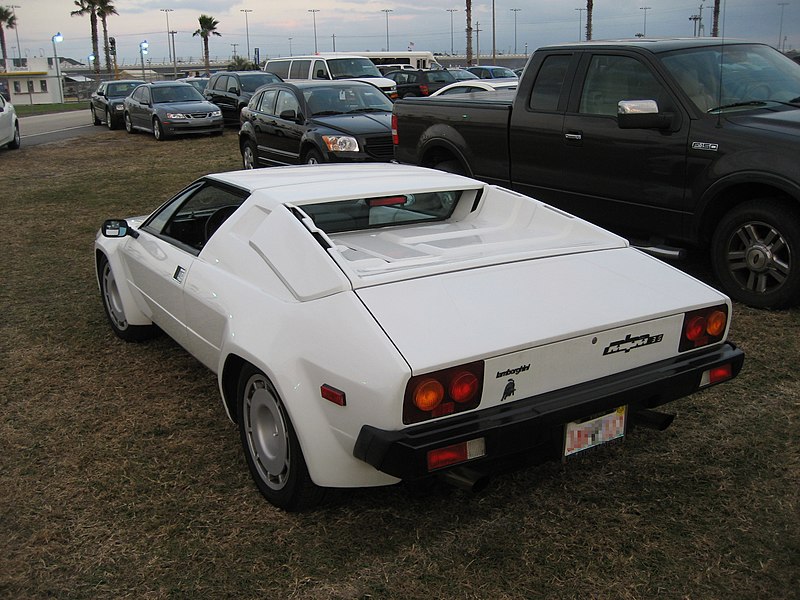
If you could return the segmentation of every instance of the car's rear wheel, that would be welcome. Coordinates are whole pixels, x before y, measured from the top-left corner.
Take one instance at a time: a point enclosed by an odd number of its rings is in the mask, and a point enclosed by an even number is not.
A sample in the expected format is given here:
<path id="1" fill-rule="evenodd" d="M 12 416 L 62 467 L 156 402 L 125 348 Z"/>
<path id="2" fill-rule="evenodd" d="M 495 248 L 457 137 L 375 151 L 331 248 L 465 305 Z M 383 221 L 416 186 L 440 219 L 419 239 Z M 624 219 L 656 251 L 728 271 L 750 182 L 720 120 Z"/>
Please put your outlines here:
<path id="1" fill-rule="evenodd" d="M 133 126 L 131 118 L 129 113 L 125 111 L 123 119 L 126 131 L 131 135 L 137 132 Z"/>
<path id="2" fill-rule="evenodd" d="M 257 168 L 256 155 L 257 150 L 255 145 L 252 141 L 246 140 L 242 146 L 242 153 L 243 169 L 253 169 Z"/>
<path id="3" fill-rule="evenodd" d="M 733 299 L 758 308 L 783 308 L 800 303 L 800 210 L 795 206 L 773 199 L 760 199 L 744 203 L 731 210 L 721 219 L 712 239 L 711 256 L 713 267 L 724 291 Z"/>
<path id="4" fill-rule="evenodd" d="M 274 505 L 289 511 L 301 510 L 314 506 L 322 500 L 325 490 L 315 485 L 311 479 L 295 432 L 284 405 L 275 388 L 263 372 L 248 364 L 242 369 L 238 384 L 237 415 L 241 441 L 251 475 L 263 496 Z"/>
<path id="5" fill-rule="evenodd" d="M 159 329 L 154 325 L 132 325 L 128 323 L 115 275 L 107 258 L 101 254 L 98 265 L 101 294 L 105 312 L 112 329 L 117 336 L 126 341 L 135 342 L 146 340 L 158 335 Z"/>
<path id="6" fill-rule="evenodd" d="M 314 149 L 309 149 L 305 155 L 304 160 L 304 164 L 320 164 L 324 162 L 321 155 L 318 151 Z"/>
<path id="7" fill-rule="evenodd" d="M 110 109 L 106 109 L 106 122 L 108 129 L 112 130 L 116 128 L 114 123 Z"/>
<path id="8" fill-rule="evenodd" d="M 21 142 L 19 127 L 18 123 L 15 123 L 14 128 L 14 134 L 11 142 L 8 143 L 8 148 L 12 149 L 16 149 L 20 148 Z"/>
<path id="9" fill-rule="evenodd" d="M 97 115 L 95 110 L 94 107 L 91 107 L 90 110 L 93 123 L 95 126 L 100 125 L 101 125 L 101 121 Z"/>
<path id="10" fill-rule="evenodd" d="M 162 123 L 156 116 L 153 120 L 153 132 L 154 136 L 157 141 L 163 141 L 167 138 L 167 134 L 165 132 Z"/>

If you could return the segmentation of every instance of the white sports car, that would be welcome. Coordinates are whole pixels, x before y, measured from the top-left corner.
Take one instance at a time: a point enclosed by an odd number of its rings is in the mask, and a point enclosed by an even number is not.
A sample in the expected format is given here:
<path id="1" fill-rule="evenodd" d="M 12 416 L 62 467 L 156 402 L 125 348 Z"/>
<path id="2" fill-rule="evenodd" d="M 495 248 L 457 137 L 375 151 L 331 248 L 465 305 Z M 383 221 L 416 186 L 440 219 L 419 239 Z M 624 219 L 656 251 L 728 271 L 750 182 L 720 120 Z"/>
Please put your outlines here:
<path id="1" fill-rule="evenodd" d="M 237 423 L 250 471 L 263 496 L 278 506 L 292 511 L 318 503 L 326 487 L 376 486 L 435 477 L 477 488 L 492 474 L 512 463 L 564 458 L 625 435 L 637 423 L 664 428 L 673 418 L 652 408 L 737 376 L 745 357 L 727 340 L 732 304 L 723 294 L 629 245 L 622 238 L 518 193 L 452 174 L 394 163 L 289 167 L 215 174 L 199 179 L 148 216 L 106 221 L 95 242 L 96 269 L 104 307 L 115 334 L 136 342 L 163 330 L 216 374 L 227 414 Z"/>

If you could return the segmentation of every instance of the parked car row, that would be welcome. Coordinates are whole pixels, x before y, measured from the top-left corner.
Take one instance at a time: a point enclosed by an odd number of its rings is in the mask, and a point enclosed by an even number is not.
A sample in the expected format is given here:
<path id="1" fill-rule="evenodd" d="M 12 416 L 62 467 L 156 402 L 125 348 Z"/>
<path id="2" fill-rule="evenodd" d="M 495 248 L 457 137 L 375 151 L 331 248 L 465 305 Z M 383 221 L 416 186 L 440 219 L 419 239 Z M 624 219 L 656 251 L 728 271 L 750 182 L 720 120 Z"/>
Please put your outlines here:
<path id="1" fill-rule="evenodd" d="M 17 150 L 20 146 L 20 133 L 18 119 L 13 104 L 6 100 L 4 96 L 0 95 L 0 148 L 5 147 Z"/>

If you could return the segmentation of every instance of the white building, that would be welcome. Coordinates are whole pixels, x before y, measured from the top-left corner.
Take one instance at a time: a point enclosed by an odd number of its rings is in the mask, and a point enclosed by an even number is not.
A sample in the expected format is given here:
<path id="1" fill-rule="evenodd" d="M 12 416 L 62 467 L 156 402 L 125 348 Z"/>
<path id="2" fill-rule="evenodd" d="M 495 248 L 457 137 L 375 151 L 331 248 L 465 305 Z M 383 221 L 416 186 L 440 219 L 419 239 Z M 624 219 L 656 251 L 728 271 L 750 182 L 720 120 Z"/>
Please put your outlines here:
<path id="1" fill-rule="evenodd" d="M 4 61 L 0 61 L 0 87 L 10 98 L 13 105 L 25 105 L 63 103 L 64 97 L 61 66 L 52 64 L 54 61 L 45 57 L 27 57 L 20 61 L 8 58 Z"/>

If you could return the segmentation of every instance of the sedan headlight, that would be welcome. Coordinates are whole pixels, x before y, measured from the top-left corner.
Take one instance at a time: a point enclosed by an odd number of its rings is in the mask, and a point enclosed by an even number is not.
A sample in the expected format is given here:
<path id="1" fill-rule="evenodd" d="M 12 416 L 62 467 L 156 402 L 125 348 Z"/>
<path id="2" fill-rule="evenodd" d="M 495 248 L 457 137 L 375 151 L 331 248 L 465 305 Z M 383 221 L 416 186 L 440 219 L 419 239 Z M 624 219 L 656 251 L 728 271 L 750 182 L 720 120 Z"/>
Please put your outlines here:
<path id="1" fill-rule="evenodd" d="M 219 117 L 222 115 L 221 110 L 214 110 L 216 111 L 212 111 L 210 114 L 211 117 Z"/>
<path id="2" fill-rule="evenodd" d="M 114 110 L 116 111 L 120 111 L 120 112 L 124 110 L 124 105 L 122 104 L 117 104 L 114 106 Z"/>
<path id="3" fill-rule="evenodd" d="M 187 115 L 183 113 L 166 113 L 166 117 L 169 119 L 174 120 L 183 120 L 187 119 Z"/>
<path id="4" fill-rule="evenodd" d="M 338 152 L 359 152 L 359 146 L 357 140 L 350 136 L 331 136 L 323 135 L 322 138 L 329 151 Z"/>

